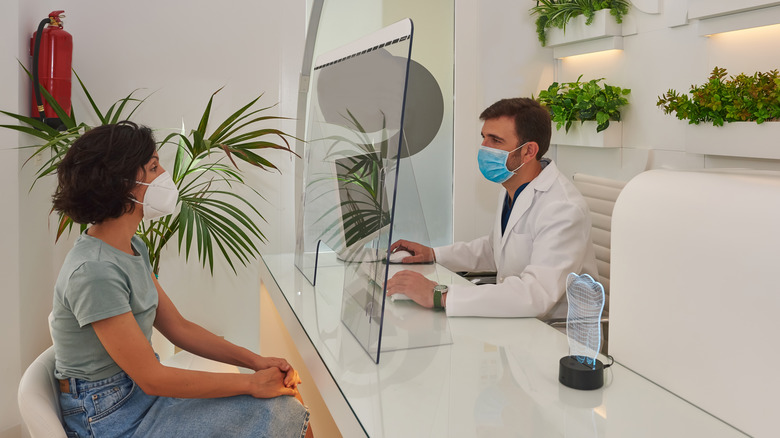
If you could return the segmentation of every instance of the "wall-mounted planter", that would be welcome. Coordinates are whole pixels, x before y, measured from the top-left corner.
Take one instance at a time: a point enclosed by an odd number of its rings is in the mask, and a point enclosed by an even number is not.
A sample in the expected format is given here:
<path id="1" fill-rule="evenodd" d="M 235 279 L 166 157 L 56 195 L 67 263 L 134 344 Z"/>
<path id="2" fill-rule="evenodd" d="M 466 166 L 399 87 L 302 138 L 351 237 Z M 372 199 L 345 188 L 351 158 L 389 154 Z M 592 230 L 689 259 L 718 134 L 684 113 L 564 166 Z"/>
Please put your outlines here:
<path id="1" fill-rule="evenodd" d="M 559 45 L 596 39 L 615 36 L 622 36 L 622 24 L 617 23 L 612 15 L 611 17 L 608 9 L 604 9 L 595 12 L 594 19 L 590 25 L 585 26 L 586 18 L 583 14 L 574 18 L 566 25 L 565 30 L 556 28 L 550 28 L 547 32 L 547 47 L 554 47 Z"/>
<path id="2" fill-rule="evenodd" d="M 696 20 L 699 35 L 706 36 L 726 32 L 777 24 L 780 19 L 780 0 L 744 0 L 737 2 L 730 0 L 692 0 L 688 7 L 687 20 Z"/>
<path id="3" fill-rule="evenodd" d="M 780 122 L 765 122 L 759 125 L 754 122 L 732 122 L 720 127 L 709 124 L 689 125 L 686 129 L 686 152 L 699 154 L 771 159 L 780 159 Z"/>
<path id="4" fill-rule="evenodd" d="M 586 18 L 582 15 L 575 17 L 567 24 L 565 29 L 551 28 L 547 30 L 547 47 L 552 47 L 556 58 L 613 49 L 622 49 L 622 24 L 616 22 L 609 9 L 595 11 L 594 19 L 590 25 L 585 25 Z"/>
<path id="5" fill-rule="evenodd" d="M 594 121 L 587 121 L 582 123 L 578 122 L 574 122 L 567 133 L 563 127 L 559 130 L 555 129 L 557 124 L 553 123 L 552 128 L 551 144 L 571 146 L 577 146 L 607 148 L 616 148 L 622 146 L 622 122 L 611 121 L 609 127 L 605 130 L 600 132 L 596 132 L 597 123 Z"/>

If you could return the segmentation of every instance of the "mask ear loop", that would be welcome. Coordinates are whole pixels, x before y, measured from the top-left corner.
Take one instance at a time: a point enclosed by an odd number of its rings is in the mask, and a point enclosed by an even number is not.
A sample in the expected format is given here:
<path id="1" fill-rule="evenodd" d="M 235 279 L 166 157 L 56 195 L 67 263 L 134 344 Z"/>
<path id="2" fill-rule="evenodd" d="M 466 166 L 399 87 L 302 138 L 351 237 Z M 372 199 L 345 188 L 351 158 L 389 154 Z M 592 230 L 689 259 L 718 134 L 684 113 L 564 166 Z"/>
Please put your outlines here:
<path id="1" fill-rule="evenodd" d="M 510 172 L 515 173 L 521 168 L 522 168 L 525 163 L 526 162 L 522 162 L 520 166 Z M 515 151 L 519 149 L 523 149 L 521 148 L 525 146 L 530 142 L 525 142 L 519 147 L 515 149 Z M 507 157 L 508 159 L 508 154 Z M 514 152 L 513 150 L 512 152 Z"/>
<path id="2" fill-rule="evenodd" d="M 153 180 L 152 182 L 148 183 L 136 180 L 134 181 L 136 184 L 143 185 L 149 187 L 155 181 Z M 144 203 L 140 201 L 139 201 L 133 196 L 134 197 L 130 198 L 133 202 L 138 203 L 136 204 L 144 205 Z"/>
<path id="3" fill-rule="evenodd" d="M 142 206 L 144 205 L 144 202 L 137 200 L 133 194 L 129 192 L 129 199 L 134 203 L 138 204 Z M 135 180 L 134 182 L 141 185 L 150 186 L 151 183 L 147 183 Z"/>

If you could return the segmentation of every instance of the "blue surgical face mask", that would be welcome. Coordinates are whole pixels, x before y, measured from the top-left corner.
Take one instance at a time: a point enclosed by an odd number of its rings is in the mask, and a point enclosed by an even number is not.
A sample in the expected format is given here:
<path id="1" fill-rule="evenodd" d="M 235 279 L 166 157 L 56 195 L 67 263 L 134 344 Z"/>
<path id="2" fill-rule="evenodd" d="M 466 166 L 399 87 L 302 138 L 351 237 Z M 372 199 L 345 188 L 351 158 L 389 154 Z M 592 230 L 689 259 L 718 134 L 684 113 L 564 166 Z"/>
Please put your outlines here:
<path id="1" fill-rule="evenodd" d="M 480 171 L 484 177 L 490 181 L 498 183 L 503 183 L 513 176 L 524 164 L 523 162 L 518 168 L 510 171 L 506 165 L 509 154 L 525 146 L 528 143 L 524 143 L 517 148 L 511 151 L 506 151 L 485 146 L 480 146 L 477 159 Z"/>

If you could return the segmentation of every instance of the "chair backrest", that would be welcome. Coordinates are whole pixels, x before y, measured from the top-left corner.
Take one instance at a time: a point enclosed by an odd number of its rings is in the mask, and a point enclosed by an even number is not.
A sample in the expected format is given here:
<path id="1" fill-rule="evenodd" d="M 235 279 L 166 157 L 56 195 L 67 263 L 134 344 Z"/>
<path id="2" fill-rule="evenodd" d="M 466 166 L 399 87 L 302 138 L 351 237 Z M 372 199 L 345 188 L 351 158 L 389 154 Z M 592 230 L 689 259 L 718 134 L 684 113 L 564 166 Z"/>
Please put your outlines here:
<path id="1" fill-rule="evenodd" d="M 54 376 L 55 360 L 53 345 L 39 355 L 27 369 L 20 380 L 18 395 L 18 403 L 21 415 L 30 433 L 33 438 L 66 438 L 59 406 L 59 390 L 57 382 Z"/>
<path id="2" fill-rule="evenodd" d="M 626 182 L 579 173 L 573 176 L 574 183 L 585 199 L 591 212 L 592 228 L 592 238 L 596 256 L 599 280 L 604 287 L 607 298 L 605 306 L 606 311 L 609 307 L 610 279 L 612 214 L 616 201 Z"/>

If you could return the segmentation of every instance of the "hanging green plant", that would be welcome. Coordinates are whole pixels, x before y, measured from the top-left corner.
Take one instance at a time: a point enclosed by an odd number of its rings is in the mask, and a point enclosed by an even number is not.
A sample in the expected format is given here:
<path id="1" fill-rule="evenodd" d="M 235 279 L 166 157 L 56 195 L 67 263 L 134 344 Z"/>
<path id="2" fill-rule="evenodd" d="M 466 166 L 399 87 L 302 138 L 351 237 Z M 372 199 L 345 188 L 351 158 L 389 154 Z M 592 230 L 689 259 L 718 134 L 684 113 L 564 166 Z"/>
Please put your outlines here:
<path id="1" fill-rule="evenodd" d="M 567 24 L 574 18 L 581 15 L 586 17 L 585 25 L 591 25 L 596 11 L 607 9 L 615 19 L 617 23 L 622 23 L 623 16 L 628 13 L 630 4 L 628 0 L 538 0 L 537 5 L 530 10 L 532 16 L 536 14 L 536 28 L 539 41 L 545 47 L 547 40 L 546 30 L 554 27 L 565 30 Z"/>
<path id="2" fill-rule="evenodd" d="M 582 75 L 574 82 L 562 83 L 554 82 L 545 90 L 540 91 L 537 101 L 550 110 L 552 120 L 559 131 L 562 126 L 568 132 L 573 122 L 597 121 L 597 133 L 607 129 L 611 121 L 621 121 L 621 108 L 628 104 L 627 96 L 632 90 L 606 84 L 600 85 L 604 78 L 594 79 L 587 82 L 581 82 Z"/>
<path id="3" fill-rule="evenodd" d="M 235 272 L 234 258 L 245 265 L 260 254 L 256 241 L 265 241 L 265 236 L 258 224 L 264 219 L 255 205 L 263 196 L 244 181 L 245 172 L 239 168 L 237 162 L 265 170 L 278 170 L 276 166 L 263 156 L 265 151 L 276 149 L 293 153 L 289 145 L 290 135 L 265 125 L 281 117 L 262 114 L 272 107 L 254 108 L 260 97 L 255 98 L 212 128 L 211 119 L 212 102 L 218 90 L 210 98 L 195 130 L 171 134 L 160 142 L 160 148 L 170 143 L 178 145 L 172 176 L 179 190 L 178 213 L 139 224 L 137 234 L 147 245 L 154 273 L 159 273 L 161 251 L 171 239 L 178 239 L 178 247 L 187 258 L 194 247 L 202 264 L 213 272 L 215 252 L 219 252 Z M 25 133 L 36 139 L 37 144 L 25 147 L 35 149 L 28 162 L 37 156 L 43 157 L 43 164 L 35 171 L 35 181 L 55 174 L 60 162 L 75 140 L 94 127 L 77 119 L 75 113 L 69 115 L 42 86 L 42 95 L 55 111 L 64 126 L 64 131 L 58 131 L 35 118 L 5 111 L 0 112 L 18 121 L 21 125 L 0 125 L 0 127 Z M 94 126 L 110 124 L 129 119 L 146 99 L 137 99 L 135 90 L 103 111 L 99 108 L 79 76 L 74 73 L 98 121 Z M 74 221 L 60 212 L 56 240 L 72 229 Z M 245 188 L 249 196 L 237 194 L 239 186 Z M 82 232 L 87 225 L 80 225 Z"/>
<path id="4" fill-rule="evenodd" d="M 679 120 L 688 120 L 690 124 L 711 123 L 716 126 L 721 126 L 725 123 L 741 121 L 753 121 L 759 124 L 780 119 L 780 77 L 777 69 L 766 72 L 757 72 L 749 76 L 743 73 L 726 79 L 727 69 L 715 67 L 705 85 L 691 85 L 690 96 L 682 94 L 672 89 L 658 98 L 657 104 L 667 114 L 674 113 Z"/>

